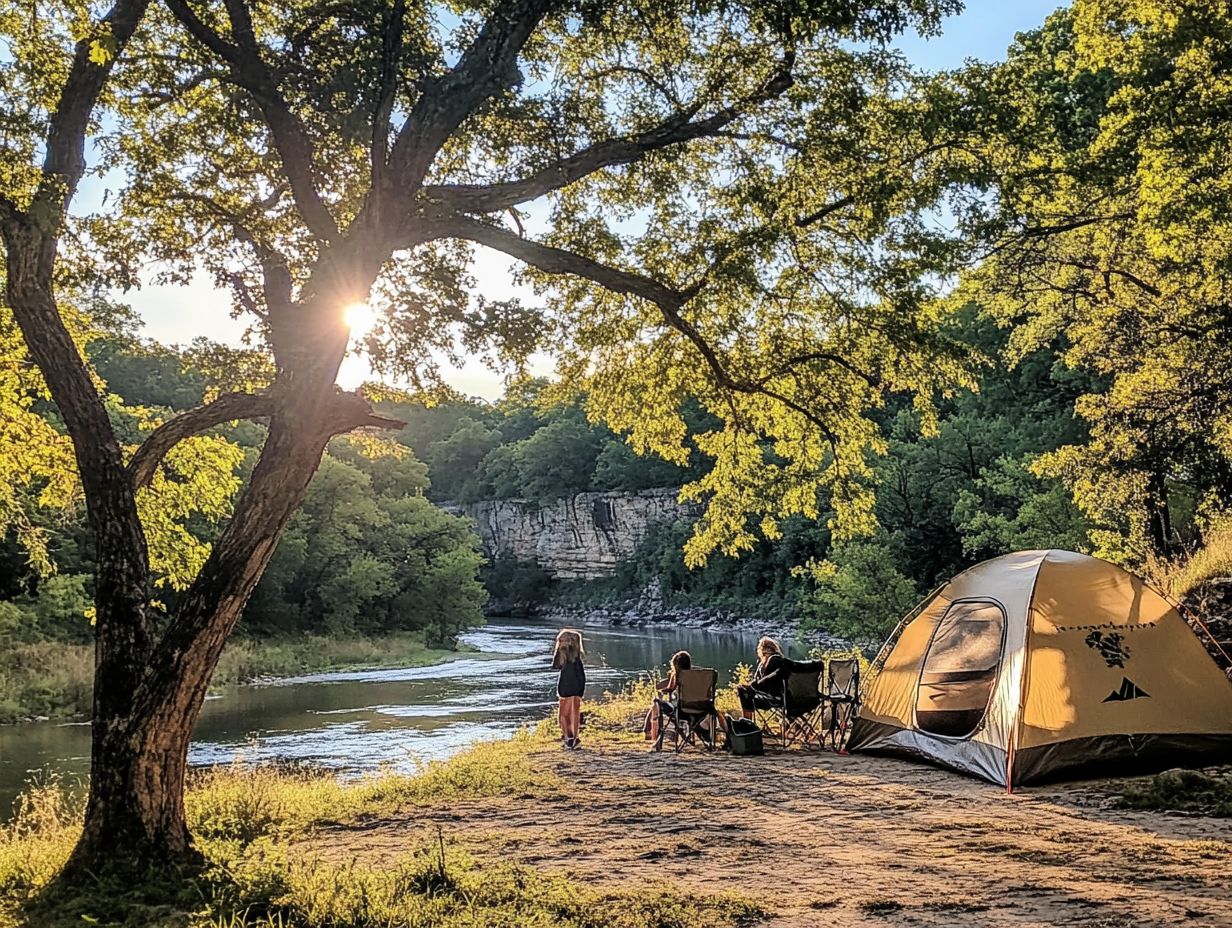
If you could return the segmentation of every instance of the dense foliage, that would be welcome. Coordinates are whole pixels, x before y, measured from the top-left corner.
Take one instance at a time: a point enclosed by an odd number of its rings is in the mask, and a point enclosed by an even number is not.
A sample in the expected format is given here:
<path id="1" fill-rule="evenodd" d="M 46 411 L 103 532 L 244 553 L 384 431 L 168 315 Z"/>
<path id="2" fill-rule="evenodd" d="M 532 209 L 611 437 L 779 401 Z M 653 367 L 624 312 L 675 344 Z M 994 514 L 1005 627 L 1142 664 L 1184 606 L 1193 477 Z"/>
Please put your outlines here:
<path id="1" fill-rule="evenodd" d="M 553 399 L 550 383 L 538 380 L 515 384 L 499 402 L 492 404 L 451 395 L 430 406 L 407 402 L 382 404 L 383 411 L 409 423 L 396 437 L 427 465 L 430 476 L 429 496 L 436 501 L 467 504 L 482 499 L 507 498 L 549 500 L 588 491 L 647 489 L 657 487 L 678 487 L 702 473 L 704 457 L 695 454 L 693 465 L 683 467 L 651 454 L 638 456 L 625 439 L 603 424 L 589 420 L 580 399 Z M 691 436 L 703 431 L 711 421 L 696 405 L 685 414 Z"/>
<path id="2" fill-rule="evenodd" d="M 484 593 L 476 577 L 481 560 L 475 536 L 466 520 L 446 514 L 427 500 L 427 470 L 407 447 L 393 443 L 337 439 L 333 445 L 245 613 L 242 630 L 253 635 L 358 634 L 416 631 L 432 646 L 451 641 L 459 631 L 481 622 Z M 15 489 L 28 497 L 18 511 L 26 521 L 0 543 L 0 641 L 9 644 L 47 640 L 82 643 L 90 637 L 92 552 L 78 494 L 70 487 L 59 495 L 46 476 L 34 469 Z M 229 350 L 202 342 L 185 351 L 136 340 L 125 331 L 101 335 L 89 342 L 88 353 L 108 391 L 114 420 L 124 433 L 138 434 L 148 419 L 160 419 L 199 404 L 216 383 L 206 358 Z M 193 462 L 190 481 L 167 481 L 186 502 L 178 518 L 162 496 L 158 523 L 174 534 L 161 600 L 164 608 L 173 610 L 182 577 L 210 550 L 222 510 L 208 508 L 209 499 L 229 497 L 229 487 L 251 466 L 264 429 L 243 423 L 219 428 L 213 436 L 200 438 L 214 457 Z M 54 450 L 64 439 L 48 406 L 31 405 L 25 420 L 47 436 L 43 444 Z M 30 532 L 38 533 L 38 546 L 29 544 Z M 217 459 L 214 470 L 204 464 Z"/>
<path id="3" fill-rule="evenodd" d="M 876 533 L 854 540 L 835 539 L 824 522 L 797 518 L 783 522 L 781 539 L 762 541 L 738 558 L 716 553 L 704 567 L 688 568 L 681 550 L 692 527 L 687 523 L 659 526 L 614 577 L 597 583 L 553 587 L 529 565 L 496 564 L 485 579 L 500 604 L 559 596 L 584 601 L 662 596 L 665 605 L 694 604 L 805 620 L 809 625 L 874 642 L 929 589 L 976 560 L 1035 546 L 1089 550 L 1091 525 L 1059 480 L 1032 472 L 1040 457 L 1087 438 L 1087 426 L 1074 412 L 1076 400 L 1097 385 L 1090 376 L 1067 368 L 1058 349 L 1050 346 L 1029 353 L 1011 366 L 1002 361 L 1009 336 L 974 307 L 966 307 L 951 319 L 949 336 L 990 361 L 982 371 L 978 392 L 964 392 L 941 404 L 936 430 L 925 433 L 918 413 L 905 401 L 891 404 L 877 422 L 887 453 L 872 464 L 878 488 Z M 541 409 L 522 396 L 491 406 L 454 402 L 423 412 L 442 427 L 423 452 L 434 486 L 439 472 L 457 466 L 454 451 L 481 429 L 489 436 L 483 452 L 462 476 L 481 495 L 526 496 L 525 487 L 546 487 L 550 498 L 580 491 L 681 485 L 688 475 L 662 462 L 630 456 L 622 440 L 598 426 L 587 426 L 573 406 Z M 521 470 L 508 487 L 482 478 L 493 464 L 516 458 Z M 552 445 L 556 452 L 538 457 L 517 453 L 528 444 Z M 565 424 L 585 441 L 561 442 Z M 559 480 L 562 465 L 572 468 L 572 480 Z M 561 460 L 577 446 L 588 454 Z M 603 463 L 626 460 L 620 471 Z"/>
<path id="4" fill-rule="evenodd" d="M 973 232 L 987 244 L 987 257 L 968 273 L 962 292 L 975 296 L 1001 324 L 1013 327 L 1008 356 L 1018 358 L 1061 338 L 1065 364 L 1093 375 L 1075 408 L 1090 425 L 1086 440 L 1059 448 L 1034 463 L 1036 473 L 1060 476 L 1097 529 L 1096 550 L 1109 556 L 1138 563 L 1153 555 L 1171 555 L 1198 542 L 1203 527 L 1232 500 L 1232 249 L 1232 124 L 1227 117 L 1232 94 L 1232 16 L 1226 3 L 1081 0 L 1017 40 L 1001 65 L 971 67 L 953 77 L 952 87 L 967 112 L 979 112 L 971 144 L 984 161 L 984 189 L 996 192 L 973 209 Z"/>

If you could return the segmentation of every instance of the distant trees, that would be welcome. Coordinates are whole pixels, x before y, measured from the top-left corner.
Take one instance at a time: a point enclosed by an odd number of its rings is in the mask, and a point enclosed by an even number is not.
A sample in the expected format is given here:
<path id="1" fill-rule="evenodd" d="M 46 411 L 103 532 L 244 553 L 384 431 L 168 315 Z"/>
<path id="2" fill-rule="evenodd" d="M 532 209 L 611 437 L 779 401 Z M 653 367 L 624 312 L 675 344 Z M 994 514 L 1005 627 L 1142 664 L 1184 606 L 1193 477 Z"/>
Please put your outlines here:
<path id="1" fill-rule="evenodd" d="M 476 549 L 478 541 L 466 519 L 447 515 L 418 493 L 369 475 L 355 465 L 327 456 L 309 488 L 304 504 L 291 522 L 246 611 L 245 626 L 254 632 L 314 632 L 338 635 L 354 633 L 373 634 L 397 630 L 422 631 L 429 646 L 438 647 L 452 643 L 458 632 L 479 623 L 486 595 L 476 576 L 483 559 Z"/>
<path id="2" fill-rule="evenodd" d="M 477 578 L 481 560 L 475 536 L 465 519 L 447 515 L 426 499 L 427 469 L 408 448 L 395 444 L 338 440 L 331 444 L 300 512 L 294 517 L 243 617 L 242 630 L 253 635 L 313 633 L 343 635 L 417 630 L 434 645 L 449 643 L 460 630 L 480 623 L 485 593 Z M 0 589 L 0 641 L 88 641 L 94 563 L 78 498 L 73 493 L 66 507 L 47 509 L 31 497 L 24 512 L 43 533 L 41 550 L 58 572 L 41 572 L 26 562 L 15 532 L 0 540 L 0 563 L 8 586 Z M 208 358 L 231 351 L 202 342 L 184 350 L 139 341 L 122 329 L 95 333 L 86 354 L 107 386 L 109 408 L 118 434 L 135 443 L 150 429 L 145 423 L 200 404 L 217 386 Z M 218 533 L 218 520 L 202 507 L 179 514 L 168 503 L 181 495 L 171 493 L 150 526 L 173 534 L 166 546 L 183 558 L 207 549 Z M 239 473 L 249 470 L 265 434 L 261 424 L 245 423 L 220 428 L 211 437 Z M 183 567 L 163 572 L 162 607 L 173 610 L 182 592 Z M 193 494 L 208 480 L 211 494 L 226 481 L 197 465 L 195 480 L 182 486 Z M 28 415 L 55 433 L 51 407 L 34 408 Z M 47 485 L 36 476 L 28 490 L 36 495 Z"/>
<path id="3" fill-rule="evenodd" d="M 541 380 L 515 385 L 499 403 L 487 404 L 452 396 L 428 406 L 406 403 L 382 404 L 382 410 L 409 423 L 395 438 L 412 449 L 430 470 L 430 497 L 436 500 L 467 503 L 494 498 L 554 499 L 586 491 L 629 490 L 682 486 L 704 475 L 708 458 L 696 452 L 684 467 L 653 454 L 637 455 L 627 439 L 600 422 L 588 420 L 584 397 L 564 397 L 545 403 L 538 394 L 548 385 Z M 714 428 L 716 421 L 694 403 L 687 403 L 684 414 L 689 436 Z"/>

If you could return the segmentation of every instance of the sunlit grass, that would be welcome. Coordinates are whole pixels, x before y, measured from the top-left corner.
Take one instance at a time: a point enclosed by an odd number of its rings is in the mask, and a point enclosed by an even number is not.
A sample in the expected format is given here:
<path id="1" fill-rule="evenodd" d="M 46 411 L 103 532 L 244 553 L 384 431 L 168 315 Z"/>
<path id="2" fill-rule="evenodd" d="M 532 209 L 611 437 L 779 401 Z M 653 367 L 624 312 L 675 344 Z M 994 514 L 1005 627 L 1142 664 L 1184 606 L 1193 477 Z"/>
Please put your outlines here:
<path id="1" fill-rule="evenodd" d="M 209 862 L 205 873 L 173 893 L 161 884 L 118 887 L 104 883 L 49 905 L 35 901 L 67 859 L 80 831 L 81 802 L 54 781 L 29 789 L 14 820 L 0 829 L 0 928 L 94 924 L 328 928 L 409 925 L 431 928 L 483 926 L 576 926 L 580 928 L 712 928 L 745 924 L 759 916 L 755 907 L 734 897 L 681 895 L 669 891 L 604 893 L 583 888 L 551 874 L 471 858 L 441 838 L 409 840 L 406 855 L 390 868 L 319 860 L 311 854 L 311 836 L 315 829 L 475 799 L 565 792 L 567 783 L 533 763 L 533 755 L 546 746 L 541 736 L 527 731 L 511 740 L 481 744 L 449 760 L 430 764 L 416 775 L 383 774 L 348 784 L 319 770 L 231 765 L 194 774 L 186 796 L 186 809 L 197 845 Z"/>
<path id="2" fill-rule="evenodd" d="M 1145 565 L 1143 572 L 1151 582 L 1175 599 L 1182 599 L 1209 580 L 1224 577 L 1232 577 L 1232 516 L 1225 516 L 1213 521 L 1204 534 L 1205 544 L 1190 556 L 1176 561 L 1154 560 Z"/>

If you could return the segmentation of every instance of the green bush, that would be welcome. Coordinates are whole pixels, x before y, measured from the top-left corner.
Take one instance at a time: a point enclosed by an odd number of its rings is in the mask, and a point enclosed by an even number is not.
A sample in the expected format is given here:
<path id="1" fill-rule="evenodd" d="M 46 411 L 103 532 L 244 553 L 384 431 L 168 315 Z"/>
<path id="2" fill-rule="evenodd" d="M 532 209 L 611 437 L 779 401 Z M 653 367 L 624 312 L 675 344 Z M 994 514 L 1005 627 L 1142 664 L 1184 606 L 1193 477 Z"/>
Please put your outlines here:
<path id="1" fill-rule="evenodd" d="M 1202 771 L 1177 769 L 1161 773 L 1143 785 L 1127 789 L 1117 802 L 1118 808 L 1160 811 L 1176 811 L 1195 812 L 1213 817 L 1232 818 L 1232 775 L 1215 776 Z"/>

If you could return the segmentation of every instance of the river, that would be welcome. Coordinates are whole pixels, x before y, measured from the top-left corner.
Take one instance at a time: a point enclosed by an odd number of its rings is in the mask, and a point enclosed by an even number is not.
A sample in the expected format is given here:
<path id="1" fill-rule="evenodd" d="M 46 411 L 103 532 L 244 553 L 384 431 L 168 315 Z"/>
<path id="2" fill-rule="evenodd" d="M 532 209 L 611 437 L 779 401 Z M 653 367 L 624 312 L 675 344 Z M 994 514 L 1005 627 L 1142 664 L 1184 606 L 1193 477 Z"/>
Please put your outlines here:
<path id="1" fill-rule="evenodd" d="M 555 628 L 532 620 L 493 618 L 482 628 L 463 634 L 462 641 L 478 650 L 473 654 L 428 667 L 313 674 L 268 684 L 230 687 L 206 700 L 188 757 L 194 766 L 231 762 L 302 761 L 357 773 L 388 767 L 409 772 L 426 760 L 444 758 L 477 740 L 508 736 L 524 723 L 544 717 L 554 704 L 555 673 L 548 666 Z M 721 685 L 737 662 L 752 660 L 756 636 L 674 628 L 623 628 L 601 626 L 583 628 L 590 699 L 634 676 L 663 666 L 675 649 L 689 649 L 697 665 L 719 668 Z M 78 782 L 88 772 L 89 724 L 44 722 L 0 727 L 0 819 L 9 816 L 13 800 L 29 779 L 51 772 Z"/>

